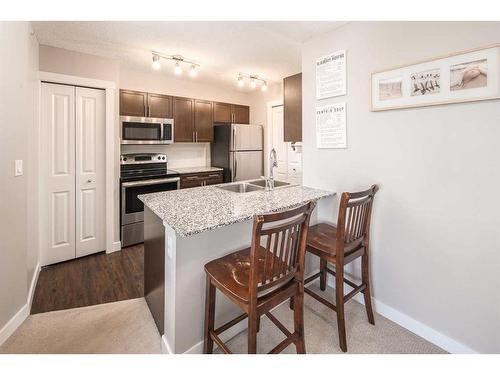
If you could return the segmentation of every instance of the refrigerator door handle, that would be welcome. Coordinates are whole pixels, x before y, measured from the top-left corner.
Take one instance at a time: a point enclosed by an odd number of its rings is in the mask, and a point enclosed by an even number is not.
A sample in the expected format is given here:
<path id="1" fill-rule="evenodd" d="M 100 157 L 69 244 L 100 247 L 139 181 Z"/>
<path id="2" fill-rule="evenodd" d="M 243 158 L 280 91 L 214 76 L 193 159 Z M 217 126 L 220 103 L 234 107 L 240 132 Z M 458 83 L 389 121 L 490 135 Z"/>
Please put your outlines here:
<path id="1" fill-rule="evenodd" d="M 237 173 L 237 159 L 235 155 L 234 160 L 234 176 L 233 181 L 236 181 Z"/>
<path id="2" fill-rule="evenodd" d="M 236 136 L 236 129 L 233 125 L 232 127 L 232 150 L 235 150 Z"/>

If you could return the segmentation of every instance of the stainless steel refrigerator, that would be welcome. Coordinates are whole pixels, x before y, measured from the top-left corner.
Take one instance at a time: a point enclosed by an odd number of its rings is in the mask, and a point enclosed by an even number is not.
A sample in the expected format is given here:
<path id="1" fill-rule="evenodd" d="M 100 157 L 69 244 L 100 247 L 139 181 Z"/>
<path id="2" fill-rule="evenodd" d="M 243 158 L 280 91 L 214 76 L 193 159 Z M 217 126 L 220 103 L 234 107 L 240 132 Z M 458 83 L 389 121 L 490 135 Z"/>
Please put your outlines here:
<path id="1" fill-rule="evenodd" d="M 215 124 L 214 129 L 214 141 L 211 145 L 211 162 L 213 166 L 219 167 L 224 169 L 224 182 L 229 182 L 260 178 L 263 174 L 263 127 L 260 125 L 236 124 Z"/>

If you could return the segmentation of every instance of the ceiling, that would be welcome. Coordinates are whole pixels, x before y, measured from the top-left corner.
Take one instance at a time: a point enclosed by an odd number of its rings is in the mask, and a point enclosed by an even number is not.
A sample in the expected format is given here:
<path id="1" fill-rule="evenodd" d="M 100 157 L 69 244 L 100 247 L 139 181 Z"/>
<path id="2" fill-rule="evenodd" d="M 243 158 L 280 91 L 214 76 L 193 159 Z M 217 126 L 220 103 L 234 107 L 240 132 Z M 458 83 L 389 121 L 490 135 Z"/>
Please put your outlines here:
<path id="1" fill-rule="evenodd" d="M 285 77 L 301 71 L 301 44 L 314 36 L 333 30 L 346 22 L 329 21 L 319 22 L 298 21 L 218 22 L 171 22 L 34 22 L 33 27 L 40 44 L 116 59 L 124 65 L 151 72 L 151 51 L 156 51 L 168 55 L 178 54 L 201 65 L 200 74 L 197 80 L 225 83 L 234 86 L 237 73 L 255 74 L 269 80 L 270 83 L 279 82 Z M 173 64 L 164 61 L 158 74 L 173 75 Z"/>

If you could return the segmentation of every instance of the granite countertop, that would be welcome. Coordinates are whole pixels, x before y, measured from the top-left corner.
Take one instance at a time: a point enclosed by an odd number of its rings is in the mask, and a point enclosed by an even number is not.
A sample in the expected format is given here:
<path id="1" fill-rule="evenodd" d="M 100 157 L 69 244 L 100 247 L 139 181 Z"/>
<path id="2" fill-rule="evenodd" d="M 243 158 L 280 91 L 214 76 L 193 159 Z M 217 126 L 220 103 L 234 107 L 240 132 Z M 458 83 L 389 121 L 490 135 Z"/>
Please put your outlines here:
<path id="1" fill-rule="evenodd" d="M 173 171 L 180 174 L 199 173 L 209 172 L 222 171 L 223 169 L 224 168 L 214 167 L 198 166 L 200 167 L 186 167 L 176 168 L 170 169 Z"/>
<path id="2" fill-rule="evenodd" d="M 255 215 L 268 213 L 294 207 L 311 200 L 317 200 L 324 197 L 336 195 L 332 192 L 297 185 L 278 188 L 269 192 L 263 190 L 244 193 L 236 193 L 220 189 L 214 185 L 209 186 L 140 195 L 138 198 L 181 237 L 188 237 L 203 232 L 251 219 Z"/>

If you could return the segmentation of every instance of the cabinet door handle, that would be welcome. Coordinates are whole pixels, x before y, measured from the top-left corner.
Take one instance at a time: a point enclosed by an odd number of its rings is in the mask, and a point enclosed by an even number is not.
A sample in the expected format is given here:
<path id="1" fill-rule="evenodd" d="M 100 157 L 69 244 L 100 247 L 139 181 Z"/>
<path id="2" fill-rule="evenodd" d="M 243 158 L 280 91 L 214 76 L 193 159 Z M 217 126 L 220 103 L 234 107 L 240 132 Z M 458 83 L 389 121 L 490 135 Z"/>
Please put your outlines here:
<path id="1" fill-rule="evenodd" d="M 195 132 L 196 136 L 196 142 L 198 142 L 198 132 L 197 131 Z"/>
<path id="2" fill-rule="evenodd" d="M 193 142 L 195 142 L 195 135 L 193 130 L 192 137 Z"/>
<path id="3" fill-rule="evenodd" d="M 147 107 L 148 106 L 144 105 L 144 116 L 147 117 L 148 117 Z"/>
<path id="4" fill-rule="evenodd" d="M 148 117 L 151 117 L 151 107 L 149 104 L 148 109 Z"/>

